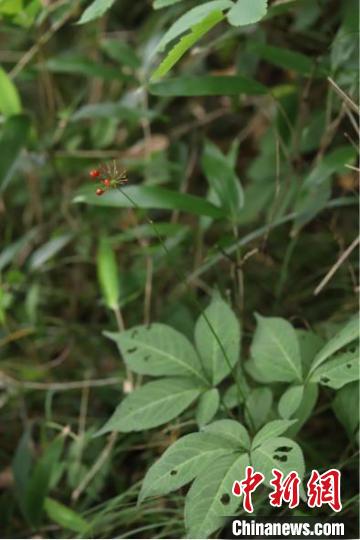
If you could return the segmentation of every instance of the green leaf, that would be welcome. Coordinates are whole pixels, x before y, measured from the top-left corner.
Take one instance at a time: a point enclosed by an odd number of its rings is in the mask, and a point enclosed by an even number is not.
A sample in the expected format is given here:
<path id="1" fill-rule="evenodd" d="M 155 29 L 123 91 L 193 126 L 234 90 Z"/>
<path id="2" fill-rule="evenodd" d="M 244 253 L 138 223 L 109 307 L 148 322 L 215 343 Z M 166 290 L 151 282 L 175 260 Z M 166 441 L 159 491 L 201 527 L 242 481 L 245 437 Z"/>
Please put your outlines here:
<path id="1" fill-rule="evenodd" d="M 290 323 L 283 319 L 274 317 L 268 318 L 256 315 L 258 324 L 251 347 L 251 353 L 257 368 L 267 376 L 268 380 L 283 382 L 302 381 L 302 370 L 299 345 L 296 333 Z"/>
<path id="2" fill-rule="evenodd" d="M 273 398 L 271 389 L 266 387 L 260 387 L 252 390 L 246 400 L 245 417 L 249 426 L 253 426 L 257 430 L 262 426 L 267 419 L 272 405 Z"/>
<path id="3" fill-rule="evenodd" d="M 230 9 L 227 15 L 227 18 L 230 24 L 234 26 L 240 26 L 252 24 L 256 23 L 262 19 L 266 15 L 267 11 L 267 0 L 238 0 L 234 6 Z"/>
<path id="4" fill-rule="evenodd" d="M 217 195 L 225 212 L 229 213 L 229 219 L 235 224 L 240 210 L 244 205 L 244 195 L 240 180 L 233 169 L 230 165 L 228 160 L 217 147 L 208 140 L 205 144 L 202 159 L 202 167 L 210 186 Z"/>
<path id="5" fill-rule="evenodd" d="M 34 251 L 31 257 L 29 262 L 29 266 L 31 270 L 37 270 L 40 268 L 58 253 L 73 239 L 73 234 L 65 234 L 60 236 L 59 236 L 52 239 L 47 242 Z"/>
<path id="6" fill-rule="evenodd" d="M 49 490 L 50 483 L 55 466 L 58 464 L 63 449 L 65 437 L 63 433 L 52 441 L 46 449 L 36 464 L 26 488 L 25 499 L 25 508 L 28 521 L 34 526 L 38 526 L 41 522 L 44 506 L 45 499 Z"/>
<path id="7" fill-rule="evenodd" d="M 342 146 L 327 155 L 321 160 L 317 166 L 315 166 L 304 180 L 303 189 L 315 188 L 321 185 L 335 173 L 344 173 L 347 171 L 346 164 L 352 164 L 356 158 L 356 153 L 355 149 L 348 145 L 349 146 Z"/>
<path id="8" fill-rule="evenodd" d="M 1 150 L 0 155 L 0 193 L 3 192 L 12 178 L 16 168 L 16 163 L 22 149 L 25 147 L 30 129 L 30 119 L 25 115 L 13 115 L 7 119 L 2 127 L 0 137 L 0 146 Z"/>
<path id="9" fill-rule="evenodd" d="M 350 439 L 353 439 L 359 425 L 359 386 L 358 382 L 353 382 L 341 388 L 336 394 L 336 396 L 333 402 L 333 409 L 338 420 L 344 427 Z"/>
<path id="10" fill-rule="evenodd" d="M 84 56 L 72 53 L 68 53 L 55 57 L 54 57 L 46 61 L 45 66 L 50 72 L 89 77 L 98 77 L 105 80 L 111 81 L 115 80 L 126 81 L 133 80 L 132 76 L 124 74 L 119 68 L 111 67 L 102 63 L 92 60 Z"/>
<path id="11" fill-rule="evenodd" d="M 20 508 L 26 518 L 26 492 L 30 477 L 33 460 L 33 447 L 30 430 L 26 429 L 21 437 L 16 449 L 12 464 L 12 469 L 15 487 L 15 493 L 19 503 Z"/>
<path id="12" fill-rule="evenodd" d="M 62 528 L 70 530 L 81 534 L 89 526 L 86 520 L 82 518 L 79 514 L 70 508 L 66 506 L 51 498 L 46 498 L 45 501 L 44 508 L 50 520 L 51 520 L 61 526 Z"/>
<path id="13" fill-rule="evenodd" d="M 241 94 L 250 95 L 263 95 L 268 93 L 267 88 L 253 79 L 249 79 L 241 76 L 216 76 L 206 75 L 208 76 L 194 77 L 186 76 L 173 78 L 163 81 L 149 84 L 149 92 L 154 95 L 167 97 L 176 96 L 210 96 L 237 95 Z"/>
<path id="14" fill-rule="evenodd" d="M 169 447 L 155 464 L 150 467 L 144 479 L 139 497 L 139 503 L 150 496 L 164 495 L 185 485 L 191 481 L 204 470 L 207 470 L 209 465 L 223 455 L 234 453 L 236 446 L 231 440 L 221 437 L 216 434 L 203 432 L 199 433 L 193 433 L 182 437 Z"/>
<path id="15" fill-rule="evenodd" d="M 310 380 L 335 389 L 338 389 L 351 382 L 359 379 L 359 350 L 358 347 L 355 351 L 347 352 L 338 354 L 336 357 L 322 365 L 314 371 Z"/>
<path id="16" fill-rule="evenodd" d="M 315 65 L 313 59 L 310 58 L 301 53 L 287 49 L 260 43 L 249 43 L 249 49 L 254 52 L 262 58 L 275 65 L 286 70 L 292 70 L 303 75 L 309 75 L 320 72 L 314 69 Z M 322 71 L 322 75 L 324 76 L 327 74 Z"/>
<path id="17" fill-rule="evenodd" d="M 99 206 L 121 208 L 134 208 L 178 210 L 188 212 L 197 215 L 203 215 L 211 217 L 215 219 L 224 217 L 223 210 L 203 199 L 195 196 L 173 191 L 163 188 L 151 186 L 130 186 L 122 189 L 122 191 L 113 191 L 106 193 L 101 197 L 97 197 L 92 186 L 88 188 L 80 191 L 74 198 L 74 203 L 86 203 Z M 133 202 L 130 201 L 123 193 L 127 194 Z"/>
<path id="18" fill-rule="evenodd" d="M 296 385 L 288 388 L 282 395 L 279 402 L 278 407 L 279 414 L 283 419 L 288 419 L 295 415 L 301 403 L 303 397 L 304 389 L 304 385 Z"/>
<path id="19" fill-rule="evenodd" d="M 359 315 L 353 317 L 349 322 L 345 324 L 343 328 L 324 346 L 316 356 L 310 371 L 310 373 L 313 373 L 317 367 L 318 367 L 326 360 L 339 350 L 349 344 L 355 340 L 359 338 Z"/>
<path id="20" fill-rule="evenodd" d="M 77 121 L 87 119 L 103 119 L 112 118 L 134 123 L 138 122 L 145 117 L 149 119 L 154 118 L 155 114 L 150 111 L 144 112 L 138 109 L 122 105 L 121 103 L 113 102 L 102 102 L 100 103 L 86 105 L 75 111 L 71 118 L 71 121 Z"/>
<path id="21" fill-rule="evenodd" d="M 199 359 L 194 348 L 185 336 L 180 333 L 169 326 L 159 323 L 155 323 L 148 326 L 137 326 L 123 332 L 117 333 L 107 333 L 105 334 L 116 342 L 125 361 L 131 370 L 137 373 L 155 376 L 168 375 L 181 375 L 199 379 L 206 384 Z"/>
<path id="22" fill-rule="evenodd" d="M 301 479 L 304 475 L 305 469 L 303 454 L 301 449 L 297 443 L 286 437 L 277 437 L 265 441 L 259 446 L 251 452 L 251 461 L 255 470 L 262 472 L 265 476 L 265 482 L 268 486 L 272 476 L 272 469 L 275 468 L 283 472 L 285 476 L 292 471 L 297 471 Z"/>
<path id="23" fill-rule="evenodd" d="M 141 62 L 139 58 L 133 48 L 127 43 L 118 39 L 107 39 L 101 42 L 101 47 L 109 57 L 121 64 L 128 66 L 133 69 L 137 69 L 141 66 Z"/>
<path id="24" fill-rule="evenodd" d="M 198 351 L 202 359 L 202 363 L 207 374 L 213 385 L 217 385 L 230 372 L 233 367 L 239 360 L 241 335 L 240 324 L 230 307 L 219 297 L 214 297 L 210 304 L 197 320 L 195 328 L 195 343 Z"/>
<path id="25" fill-rule="evenodd" d="M 97 269 L 98 279 L 106 304 L 109 308 L 115 310 L 118 306 L 118 301 L 120 293 L 119 282 L 119 273 L 118 266 L 115 255 L 108 240 L 104 236 L 100 240 L 97 255 Z"/>
<path id="26" fill-rule="evenodd" d="M 180 2 L 180 1 L 184 1 L 182 0 L 154 0 L 153 5 L 153 9 L 155 10 L 170 6 Z"/>
<path id="27" fill-rule="evenodd" d="M 180 59 L 192 46 L 208 32 L 224 18 L 224 16 L 221 11 L 214 11 L 206 16 L 203 20 L 192 27 L 190 33 L 183 36 L 180 40 L 169 52 L 161 63 L 153 73 L 150 80 L 156 81 L 155 80 L 163 77 Z"/>
<path id="28" fill-rule="evenodd" d="M 179 36 L 189 30 L 197 24 L 202 22 L 207 16 L 217 11 L 221 11 L 232 6 L 232 2 L 228 0 L 212 0 L 212 1 L 201 4 L 188 11 L 177 20 L 170 28 L 163 37 L 157 46 L 155 52 L 163 52 L 167 44 L 174 40 Z"/>
<path id="29" fill-rule="evenodd" d="M 240 372 L 239 379 L 240 393 L 237 384 L 231 385 L 226 391 L 223 397 L 223 402 L 225 406 L 229 409 L 236 407 L 244 401 L 244 397 L 242 396 L 247 396 L 249 393 L 249 388 L 247 383 L 244 377 L 242 372 Z"/>
<path id="30" fill-rule="evenodd" d="M 9 116 L 19 114 L 21 111 L 21 104 L 19 94 L 16 87 L 10 78 L 1 66 L 0 68 L 0 112 L 5 116 Z"/>
<path id="31" fill-rule="evenodd" d="M 212 420 L 216 413 L 219 407 L 220 399 L 219 391 L 215 387 L 205 392 L 201 397 L 200 397 L 196 412 L 196 419 L 197 423 L 200 428 L 206 425 Z"/>
<path id="32" fill-rule="evenodd" d="M 111 8 L 115 1 L 116 0 L 94 0 L 86 9 L 83 13 L 77 24 L 84 24 L 92 21 L 100 17 L 105 14 L 105 12 Z"/>
<path id="33" fill-rule="evenodd" d="M 301 358 L 304 376 L 307 376 L 314 359 L 316 355 L 324 345 L 324 340 L 319 336 L 313 332 L 308 330 L 298 329 L 296 332 L 298 338 L 300 349 Z"/>
<path id="34" fill-rule="evenodd" d="M 291 426 L 297 421 L 293 420 L 275 420 L 270 422 L 269 422 L 261 428 L 255 436 L 253 440 L 251 448 L 254 450 L 259 446 L 263 444 L 267 441 L 275 438 L 283 434 Z"/>
<path id="35" fill-rule="evenodd" d="M 309 383 L 304 386 L 304 390 L 302 400 L 296 412 L 296 418 L 297 420 L 294 425 L 290 427 L 287 433 L 288 437 L 294 437 L 309 418 L 316 404 L 318 397 L 318 384 Z"/>
<path id="36" fill-rule="evenodd" d="M 250 447 L 250 440 L 249 435 L 245 427 L 237 421 L 229 419 L 225 419 L 221 420 L 218 420 L 204 427 L 202 431 L 208 433 L 213 433 L 221 438 L 225 438 L 232 442 L 235 448 L 239 450 L 248 450 Z"/>
<path id="37" fill-rule="evenodd" d="M 117 408 L 111 417 L 101 430 L 96 434 L 99 435 L 112 431 L 126 432 L 139 431 L 152 428 L 166 423 L 179 415 L 201 394 L 204 389 L 200 384 L 189 379 L 175 378 L 168 378 L 148 383 L 133 392 L 126 397 Z"/>
<path id="38" fill-rule="evenodd" d="M 19 14 L 24 8 L 23 4 L 23 0 L 0 0 L 0 14 L 3 15 L 9 15 L 11 16 Z"/>
<path id="39" fill-rule="evenodd" d="M 209 538 L 210 534 L 222 526 L 224 522 L 223 516 L 235 514 L 236 510 L 239 505 L 240 499 L 232 494 L 232 486 L 235 479 L 244 477 L 246 468 L 249 464 L 249 459 L 247 454 L 240 455 L 222 456 L 211 464 L 211 475 L 207 469 L 196 478 L 189 491 L 186 497 L 185 504 L 185 521 L 187 532 L 187 538 Z"/>

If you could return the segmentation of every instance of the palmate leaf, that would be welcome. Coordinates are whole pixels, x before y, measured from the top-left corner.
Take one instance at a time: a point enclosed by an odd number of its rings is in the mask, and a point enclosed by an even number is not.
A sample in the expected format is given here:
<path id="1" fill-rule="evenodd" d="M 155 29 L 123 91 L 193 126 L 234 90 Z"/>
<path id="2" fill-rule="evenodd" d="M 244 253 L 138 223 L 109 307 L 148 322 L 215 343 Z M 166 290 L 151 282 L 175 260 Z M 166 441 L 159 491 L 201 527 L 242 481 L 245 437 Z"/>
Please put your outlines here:
<path id="1" fill-rule="evenodd" d="M 107 333 L 105 334 L 116 342 L 125 361 L 131 370 L 137 373 L 154 376 L 169 375 L 167 376 L 180 375 L 191 377 L 201 381 L 206 384 L 206 380 L 203 373 L 199 359 L 194 348 L 185 336 L 180 333 L 169 326 L 160 323 L 156 323 L 149 326 L 137 326 L 123 332 L 117 333 Z"/>
<path id="2" fill-rule="evenodd" d="M 303 454 L 301 449 L 297 443 L 286 437 L 277 437 L 265 441 L 259 446 L 251 452 L 251 461 L 255 470 L 262 472 L 265 476 L 265 482 L 268 486 L 272 476 L 272 469 L 275 468 L 281 470 L 285 476 L 293 470 L 298 472 L 300 478 L 304 476 L 305 468 Z"/>
<path id="3" fill-rule="evenodd" d="M 164 495 L 175 490 L 190 482 L 204 470 L 208 470 L 209 464 L 216 461 L 221 455 L 232 454 L 236 451 L 237 447 L 236 441 L 230 439 L 211 432 L 201 432 L 199 433 L 192 433 L 181 438 L 168 448 L 161 457 L 148 471 L 144 479 L 139 498 L 139 503 L 149 496 Z"/>
<path id="4" fill-rule="evenodd" d="M 225 15 L 220 11 L 215 11 L 206 16 L 203 20 L 192 27 L 190 32 L 180 39 L 180 41 L 174 46 L 151 76 L 151 80 L 154 81 L 164 76 L 180 59 L 187 51 L 191 47 L 202 37 L 223 19 Z"/>
<path id="5" fill-rule="evenodd" d="M 357 348 L 353 351 L 341 353 L 336 356 L 315 370 L 311 378 L 311 382 L 317 382 L 322 385 L 337 389 L 341 388 L 350 382 L 358 380 L 360 375 L 359 368 L 359 349 Z"/>
<path id="6" fill-rule="evenodd" d="M 100 430 L 96 435 L 101 435 L 110 431 L 129 432 L 149 429 L 167 423 L 182 412 L 204 391 L 204 387 L 190 379 L 180 378 L 165 378 L 160 380 L 148 383 L 131 393 L 122 401 L 106 424 Z"/>
<path id="7" fill-rule="evenodd" d="M 296 381 L 302 382 L 302 369 L 299 344 L 296 333 L 290 323 L 283 319 L 273 317 L 267 318 L 256 315 L 258 324 L 251 347 L 251 353 L 257 369 L 264 373 L 269 381 L 289 382 Z"/>
<path id="8" fill-rule="evenodd" d="M 223 525 L 225 516 L 234 514 L 240 503 L 240 497 L 235 497 L 232 493 L 232 486 L 235 479 L 242 479 L 245 475 L 245 470 L 249 463 L 249 459 L 248 454 L 221 456 L 212 464 L 210 475 L 208 470 L 203 471 L 195 480 L 190 489 L 186 497 L 185 506 L 185 522 L 188 535 L 187 538 L 209 538 L 210 534 Z"/>
<path id="9" fill-rule="evenodd" d="M 228 374 L 239 359 L 241 334 L 239 321 L 229 306 L 218 296 L 213 298 L 210 304 L 199 318 L 195 327 L 195 343 L 198 351 L 201 356 L 203 365 L 206 372 L 213 385 L 216 385 Z"/>

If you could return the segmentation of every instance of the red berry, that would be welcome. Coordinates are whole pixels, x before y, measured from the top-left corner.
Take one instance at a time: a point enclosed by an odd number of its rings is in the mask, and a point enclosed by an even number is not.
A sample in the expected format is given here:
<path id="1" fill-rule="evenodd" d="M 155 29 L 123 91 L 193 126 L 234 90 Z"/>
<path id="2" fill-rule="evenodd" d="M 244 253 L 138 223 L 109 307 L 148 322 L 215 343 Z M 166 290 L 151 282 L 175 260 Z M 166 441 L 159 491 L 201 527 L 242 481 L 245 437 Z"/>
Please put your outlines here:
<path id="1" fill-rule="evenodd" d="M 94 169 L 89 172 L 90 177 L 95 178 L 99 177 L 100 175 L 100 171 L 98 169 Z"/>
<path id="2" fill-rule="evenodd" d="M 106 178 L 108 179 L 104 179 L 102 183 L 107 187 L 110 187 L 111 183 L 110 179 Z"/>
<path id="3" fill-rule="evenodd" d="M 101 196 L 104 192 L 104 190 L 100 188 L 99 187 L 96 191 L 96 195 L 99 196 Z"/>

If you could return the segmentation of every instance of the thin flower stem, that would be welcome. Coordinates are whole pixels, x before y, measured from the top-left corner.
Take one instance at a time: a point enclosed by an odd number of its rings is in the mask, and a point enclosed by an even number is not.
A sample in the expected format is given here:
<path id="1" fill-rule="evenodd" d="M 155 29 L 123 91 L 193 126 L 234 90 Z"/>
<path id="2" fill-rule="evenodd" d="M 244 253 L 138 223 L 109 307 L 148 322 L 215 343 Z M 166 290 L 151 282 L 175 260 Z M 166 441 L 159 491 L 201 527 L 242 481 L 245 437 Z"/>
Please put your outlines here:
<path id="1" fill-rule="evenodd" d="M 243 399 L 245 410 L 246 408 L 246 398 L 242 390 L 237 377 L 235 376 L 234 371 L 225 349 L 211 322 L 199 303 L 194 297 L 193 302 L 199 312 L 204 318 L 207 325 L 214 337 L 222 353 L 230 372 L 232 375 L 237 388 L 238 395 Z M 163 241 L 160 234 L 157 229 L 156 225 L 153 220 L 146 218 L 149 224 L 153 229 L 167 257 L 170 257 L 171 255 L 166 245 Z M 184 282 L 187 287 L 189 286 L 185 276 L 181 274 L 175 266 L 171 266 L 176 276 L 180 282 Z M 120 192 L 125 196 L 134 207 L 134 208 L 139 209 L 137 203 L 126 193 L 119 187 Z M 248 414 L 249 419 L 249 423 L 252 423 L 251 416 L 252 415 Z M 204 366 L 202 366 L 205 373 Z"/>

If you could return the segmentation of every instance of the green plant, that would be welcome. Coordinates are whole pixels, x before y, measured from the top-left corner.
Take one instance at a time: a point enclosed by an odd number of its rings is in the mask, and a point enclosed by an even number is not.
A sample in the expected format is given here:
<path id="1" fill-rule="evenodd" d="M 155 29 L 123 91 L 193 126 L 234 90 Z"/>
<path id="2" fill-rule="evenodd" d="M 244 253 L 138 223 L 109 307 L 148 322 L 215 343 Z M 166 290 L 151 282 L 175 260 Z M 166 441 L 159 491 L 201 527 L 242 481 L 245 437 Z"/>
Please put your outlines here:
<path id="1" fill-rule="evenodd" d="M 228 515 L 245 515 L 242 500 L 232 494 L 233 481 L 242 479 L 249 463 L 266 477 L 254 496 L 254 516 L 329 516 L 331 508 L 308 508 L 304 491 L 312 470 L 340 469 L 342 476 L 342 509 L 339 515 L 358 537 L 358 349 L 358 233 L 356 229 L 358 193 L 358 8 L 353 0 L 236 0 L 72 1 L 0 0 L 0 483 L 1 533 L 8 537 L 178 538 L 228 536 Z M 296 470 L 302 481 L 300 507 L 275 509 L 268 502 L 271 469 Z"/>

